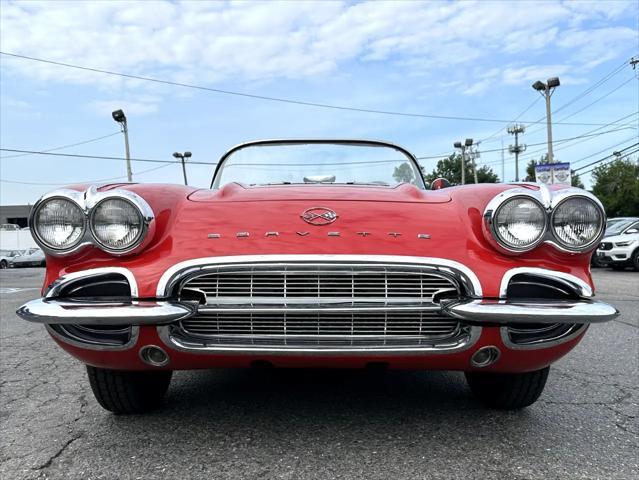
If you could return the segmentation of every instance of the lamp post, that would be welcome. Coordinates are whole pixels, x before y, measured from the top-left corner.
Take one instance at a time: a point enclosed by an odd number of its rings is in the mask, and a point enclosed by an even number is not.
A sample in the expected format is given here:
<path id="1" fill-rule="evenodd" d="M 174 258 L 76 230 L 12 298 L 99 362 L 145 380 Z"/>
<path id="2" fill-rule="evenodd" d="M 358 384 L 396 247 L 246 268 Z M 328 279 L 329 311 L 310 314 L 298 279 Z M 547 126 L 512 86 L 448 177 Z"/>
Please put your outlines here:
<path id="1" fill-rule="evenodd" d="M 182 159 L 181 160 L 182 168 L 183 169 L 184 185 L 188 185 L 186 170 L 185 165 L 185 158 L 190 158 L 192 155 L 192 153 L 188 151 L 183 152 L 185 153 L 175 152 L 173 153 L 173 157 L 177 159 L 178 158 Z"/>
<path id="2" fill-rule="evenodd" d="M 129 146 L 128 131 L 127 120 L 125 115 L 122 109 L 120 109 L 112 112 L 112 118 L 119 124 L 124 135 L 125 145 L 125 152 L 127 171 L 127 181 L 132 183 L 132 172 L 131 167 Z"/>
<path id="3" fill-rule="evenodd" d="M 552 145 L 551 109 L 550 98 L 556 87 L 560 85 L 559 77 L 551 77 L 545 83 L 538 80 L 531 86 L 536 90 L 540 92 L 545 99 L 546 105 L 547 135 L 548 163 L 554 163 Z"/>
<path id="4" fill-rule="evenodd" d="M 464 143 L 460 141 L 454 143 L 454 147 L 461 151 L 461 184 L 464 185 L 465 183 L 465 161 L 466 149 L 473 145 L 473 138 L 467 138 Z"/>

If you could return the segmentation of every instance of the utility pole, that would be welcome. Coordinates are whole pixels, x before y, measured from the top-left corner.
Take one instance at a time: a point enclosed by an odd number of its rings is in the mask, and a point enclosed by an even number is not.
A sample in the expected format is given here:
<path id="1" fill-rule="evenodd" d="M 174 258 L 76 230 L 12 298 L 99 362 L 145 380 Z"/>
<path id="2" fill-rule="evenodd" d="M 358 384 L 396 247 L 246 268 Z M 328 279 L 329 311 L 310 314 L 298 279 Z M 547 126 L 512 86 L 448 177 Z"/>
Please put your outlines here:
<path id="1" fill-rule="evenodd" d="M 185 153 L 175 152 L 173 153 L 173 157 L 176 158 L 180 158 L 181 160 L 182 167 L 184 180 L 184 185 L 188 185 L 186 170 L 185 165 L 185 158 L 190 158 L 192 155 L 192 153 L 188 151 L 183 152 Z"/>
<path id="2" fill-rule="evenodd" d="M 520 145 L 518 140 L 519 134 L 523 134 L 525 130 L 525 126 L 520 124 L 514 124 L 507 128 L 508 133 L 515 136 L 515 145 L 509 145 L 509 153 L 514 154 L 515 156 L 515 181 L 519 183 L 519 166 L 518 159 L 520 153 L 526 150 L 526 145 L 522 144 Z M 503 149 L 502 152 L 503 155 Z"/>
<path id="3" fill-rule="evenodd" d="M 461 151 L 461 184 L 464 185 L 465 183 L 465 172 L 466 150 L 467 148 L 473 145 L 473 138 L 467 138 L 463 144 L 459 141 L 454 143 L 454 147 Z"/>
<path id="4" fill-rule="evenodd" d="M 505 182 L 505 158 L 504 149 L 503 136 L 501 139 L 501 154 L 502 170 L 502 174 L 501 178 L 502 182 Z"/>
<path id="5" fill-rule="evenodd" d="M 478 147 L 481 142 L 479 140 L 477 143 L 473 145 L 470 149 L 470 158 L 472 159 L 472 163 L 474 179 L 474 183 L 477 184 L 478 182 L 477 170 L 476 161 L 477 158 L 480 158 L 481 155 L 478 149 Z"/>
<path id="6" fill-rule="evenodd" d="M 120 109 L 112 112 L 112 118 L 119 124 L 124 135 L 125 147 L 126 166 L 127 174 L 127 181 L 132 183 L 132 174 L 129 148 L 128 129 L 127 120 L 123 110 Z"/>
<path id="7" fill-rule="evenodd" d="M 542 96 L 544 96 L 546 104 L 547 137 L 548 163 L 554 163 L 553 155 L 552 136 L 551 104 L 550 99 L 556 87 L 560 85 L 559 77 L 550 77 L 546 83 L 537 80 L 532 86 L 535 90 L 539 91 Z"/>

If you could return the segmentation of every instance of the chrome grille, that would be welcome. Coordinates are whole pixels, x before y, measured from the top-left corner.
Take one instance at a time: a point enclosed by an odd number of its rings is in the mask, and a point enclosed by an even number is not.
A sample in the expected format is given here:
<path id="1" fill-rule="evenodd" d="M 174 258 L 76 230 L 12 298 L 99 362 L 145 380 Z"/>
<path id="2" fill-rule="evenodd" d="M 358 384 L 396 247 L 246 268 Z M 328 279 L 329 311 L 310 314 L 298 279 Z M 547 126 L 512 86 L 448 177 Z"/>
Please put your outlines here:
<path id="1" fill-rule="evenodd" d="M 319 336 L 323 337 L 338 336 L 380 336 L 393 337 L 448 336 L 454 333 L 458 325 L 457 321 L 439 315 L 435 312 L 395 311 L 397 312 L 347 312 L 271 313 L 232 313 L 218 312 L 211 314 L 199 314 L 181 322 L 182 329 L 190 334 L 201 336 L 248 336 L 273 335 L 293 337 L 302 336 Z"/>
<path id="2" fill-rule="evenodd" d="M 436 270 L 421 267 L 360 265 L 314 265 L 262 266 L 229 269 L 218 267 L 201 272 L 182 283 L 181 289 L 192 289 L 205 293 L 207 300 L 207 304 L 216 303 L 221 299 L 231 302 L 233 298 L 251 299 L 253 304 L 269 299 L 282 299 L 282 304 L 287 304 L 286 299 L 347 299 L 356 302 L 361 299 L 386 299 L 397 300 L 406 299 L 411 301 L 432 302 L 434 294 L 445 290 L 459 291 L 458 285 L 450 276 Z"/>
<path id="3" fill-rule="evenodd" d="M 180 322 L 171 329 L 179 337 L 207 345 L 336 346 L 418 346 L 447 341 L 460 335 L 462 329 L 457 321 L 441 314 L 436 295 L 460 296 L 460 288 L 453 273 L 429 266 L 365 264 L 302 264 L 296 263 L 217 266 L 205 267 L 187 274 L 177 287 L 177 295 L 184 300 L 196 291 L 202 294 L 197 314 Z"/>

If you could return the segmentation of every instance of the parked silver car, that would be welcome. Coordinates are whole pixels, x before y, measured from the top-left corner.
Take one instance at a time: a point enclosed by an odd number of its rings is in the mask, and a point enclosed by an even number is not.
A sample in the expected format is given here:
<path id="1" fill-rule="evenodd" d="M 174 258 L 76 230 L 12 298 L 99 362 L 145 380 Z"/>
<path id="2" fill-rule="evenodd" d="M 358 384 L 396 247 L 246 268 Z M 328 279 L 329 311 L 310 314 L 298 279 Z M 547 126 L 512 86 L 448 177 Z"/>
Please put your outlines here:
<path id="1" fill-rule="evenodd" d="M 46 266 L 46 262 L 44 252 L 39 248 L 30 248 L 20 255 L 13 257 L 9 262 L 9 267 L 13 267 L 15 268 L 19 267 L 42 266 L 42 267 Z"/>
<path id="2" fill-rule="evenodd" d="M 20 250 L 0 250 L 0 269 L 4 269 L 8 268 L 10 263 L 12 259 L 24 252 Z"/>

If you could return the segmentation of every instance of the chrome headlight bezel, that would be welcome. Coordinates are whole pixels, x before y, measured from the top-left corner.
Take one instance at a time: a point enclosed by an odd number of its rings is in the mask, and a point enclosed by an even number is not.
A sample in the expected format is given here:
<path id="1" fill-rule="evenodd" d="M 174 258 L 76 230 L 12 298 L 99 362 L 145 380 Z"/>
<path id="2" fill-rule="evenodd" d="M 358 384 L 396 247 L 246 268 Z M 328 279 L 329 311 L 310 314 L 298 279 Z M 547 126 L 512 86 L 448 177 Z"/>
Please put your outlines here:
<path id="1" fill-rule="evenodd" d="M 127 195 L 119 195 L 110 195 L 100 199 L 93 204 L 89 215 L 88 224 L 92 237 L 96 245 L 102 250 L 114 255 L 125 255 L 139 250 L 147 235 L 151 222 L 153 216 L 146 202 L 140 202 L 141 198 L 135 199 Z M 119 200 L 125 202 L 134 208 L 139 218 L 140 224 L 140 230 L 133 241 L 124 248 L 116 248 L 102 241 L 95 231 L 95 214 L 98 208 L 106 202 L 113 200 Z"/>
<path id="2" fill-rule="evenodd" d="M 552 191 L 542 184 L 530 184 L 538 188 L 534 190 L 527 188 L 514 188 L 502 192 L 490 200 L 484 211 L 483 220 L 483 227 L 484 237 L 495 249 L 507 255 L 518 255 L 532 250 L 543 243 L 551 245 L 561 252 L 575 254 L 585 253 L 595 248 L 599 243 L 605 232 L 605 224 L 606 220 L 605 211 L 600 201 L 593 195 L 586 191 L 576 188 L 569 188 L 557 191 Z M 501 208 L 511 199 L 524 197 L 537 203 L 545 213 L 545 227 L 543 232 L 536 241 L 525 247 L 519 248 L 504 244 L 496 230 L 495 219 Z M 598 210 L 601 215 L 598 234 L 587 244 L 579 247 L 575 247 L 564 242 L 556 235 L 552 226 L 553 216 L 557 208 L 564 202 L 574 198 L 583 198 L 592 203 Z"/>
<path id="3" fill-rule="evenodd" d="M 597 247 L 605 232 L 606 216 L 604 208 L 600 201 L 594 196 L 584 191 L 580 193 L 565 191 L 560 191 L 553 197 L 550 205 L 551 209 L 549 220 L 549 229 L 552 235 L 552 239 L 547 242 L 552 244 L 557 248 L 565 252 L 576 253 L 585 252 Z M 591 241 L 584 245 L 576 247 L 565 242 L 555 233 L 553 226 L 553 220 L 558 208 L 567 201 L 576 198 L 581 198 L 591 203 L 598 211 L 600 215 L 599 232 Z"/>
<path id="4" fill-rule="evenodd" d="M 116 189 L 98 193 L 96 186 L 92 186 L 84 192 L 67 189 L 60 189 L 46 194 L 37 201 L 32 210 L 29 217 L 29 225 L 34 239 L 46 254 L 60 257 L 72 255 L 85 248 L 93 246 L 115 256 L 122 256 L 136 253 L 143 249 L 153 238 L 155 231 L 155 216 L 150 206 L 142 197 L 131 191 Z M 126 201 L 135 207 L 141 216 L 142 222 L 141 232 L 134 243 L 125 249 L 114 249 L 104 244 L 94 235 L 91 220 L 95 207 L 103 201 L 114 198 L 118 198 Z M 56 198 L 61 198 L 72 202 L 80 208 L 84 216 L 83 236 L 72 246 L 65 249 L 56 249 L 44 242 L 37 233 L 36 216 L 42 206 L 48 201 Z"/>
<path id="5" fill-rule="evenodd" d="M 33 238 L 40 248 L 46 253 L 53 255 L 62 256 L 71 254 L 76 252 L 87 245 L 91 240 L 87 238 L 88 226 L 85 211 L 82 192 L 65 189 L 61 189 L 46 194 L 35 203 L 29 215 L 28 224 Z M 64 248 L 59 248 L 50 244 L 43 239 L 38 231 L 37 218 L 43 207 L 53 200 L 64 200 L 69 202 L 76 206 L 82 213 L 83 217 L 82 235 L 72 244 Z"/>
<path id="6" fill-rule="evenodd" d="M 486 239 L 497 249 L 506 254 L 520 254 L 532 250 L 545 240 L 548 229 L 548 219 L 545 208 L 540 199 L 526 191 L 519 189 L 514 189 L 503 192 L 491 200 L 486 208 L 484 215 L 484 230 Z M 524 246 L 515 246 L 508 243 L 502 238 L 497 229 L 497 218 L 502 209 L 510 203 L 520 199 L 524 199 L 532 202 L 539 208 L 544 222 L 539 236 L 532 242 Z"/>

